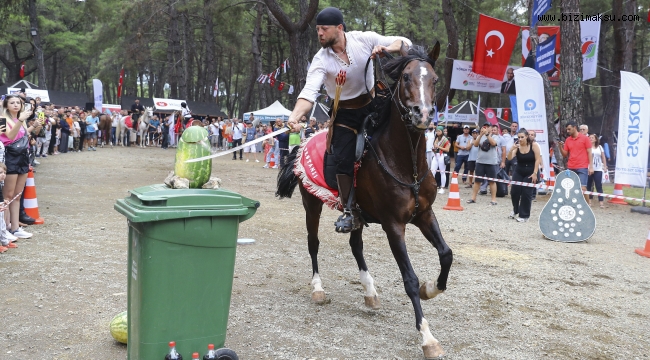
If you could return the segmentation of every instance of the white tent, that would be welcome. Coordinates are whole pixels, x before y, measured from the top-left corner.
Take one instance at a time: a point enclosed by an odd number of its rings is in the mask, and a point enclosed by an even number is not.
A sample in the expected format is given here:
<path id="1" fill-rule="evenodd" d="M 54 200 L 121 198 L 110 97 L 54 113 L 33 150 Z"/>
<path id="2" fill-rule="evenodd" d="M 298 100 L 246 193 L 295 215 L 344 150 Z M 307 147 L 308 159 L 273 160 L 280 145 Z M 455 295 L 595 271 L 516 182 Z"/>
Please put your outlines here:
<path id="1" fill-rule="evenodd" d="M 284 120 L 288 120 L 291 111 L 285 108 L 280 102 L 276 100 L 275 102 L 266 108 L 255 111 L 244 113 L 243 118 L 244 122 L 248 120 L 251 114 L 253 114 L 255 119 L 264 122 L 271 122 L 276 120 L 276 118 L 280 118 Z"/>

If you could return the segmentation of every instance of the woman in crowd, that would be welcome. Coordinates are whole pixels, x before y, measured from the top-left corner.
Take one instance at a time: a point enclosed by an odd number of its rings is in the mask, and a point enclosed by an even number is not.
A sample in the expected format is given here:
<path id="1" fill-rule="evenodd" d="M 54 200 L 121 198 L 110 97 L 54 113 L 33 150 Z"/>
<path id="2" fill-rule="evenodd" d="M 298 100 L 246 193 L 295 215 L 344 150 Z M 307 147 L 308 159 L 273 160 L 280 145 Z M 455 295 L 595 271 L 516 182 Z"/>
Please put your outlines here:
<path id="1" fill-rule="evenodd" d="M 476 160 L 478 155 L 479 147 L 473 145 L 470 150 L 468 158 L 467 167 L 469 175 L 468 180 L 468 185 L 466 185 L 466 188 L 473 188 L 475 179 L 473 175 L 476 167 Z M 479 134 L 478 129 L 472 129 L 471 132 L 472 137 L 472 141 L 475 141 Z"/>
<path id="2" fill-rule="evenodd" d="M 433 150 L 434 156 L 432 162 L 431 170 L 435 178 L 437 169 L 440 171 L 440 181 L 438 193 L 440 194 L 444 194 L 445 187 L 446 183 L 446 173 L 445 175 L 446 165 L 444 159 L 449 152 L 451 147 L 451 143 L 448 138 L 443 135 L 444 127 L 439 125 L 436 130 L 436 134 L 435 138 L 433 142 Z"/>
<path id="3" fill-rule="evenodd" d="M 86 113 L 82 111 L 79 115 L 78 124 L 80 130 L 79 131 L 80 135 L 79 136 L 79 144 L 77 148 L 76 147 L 77 152 L 79 152 L 83 151 L 84 147 L 84 143 L 86 142 L 86 130 L 87 126 L 86 121 L 87 115 Z"/>
<path id="4" fill-rule="evenodd" d="M 70 115 L 69 111 L 65 116 L 65 117 L 60 119 L 59 124 L 60 131 L 59 144 L 59 153 L 68 153 L 68 139 L 70 135 L 71 131 L 70 126 L 67 120 Z"/>
<path id="5" fill-rule="evenodd" d="M 524 182 L 533 184 L 537 183 L 538 177 L 538 171 L 542 162 L 541 157 L 541 153 L 539 145 L 533 141 L 525 128 L 521 128 L 518 132 L 515 142 L 507 156 L 508 160 L 517 159 L 517 164 L 513 173 L 512 181 L 519 182 Z M 533 193 L 536 189 L 532 187 L 517 185 L 513 184 L 511 190 L 511 198 L 513 206 L 513 210 L 509 217 L 517 220 L 519 222 L 527 222 L 530 217 Z"/>
<path id="6" fill-rule="evenodd" d="M 70 147 L 72 152 L 79 151 L 75 149 L 78 149 L 80 141 L 80 135 L 81 129 L 79 123 L 80 119 L 77 115 L 73 115 L 72 117 L 73 121 L 72 131 L 73 137 L 72 146 L 68 146 Z"/>
<path id="7" fill-rule="evenodd" d="M 4 115 L 2 116 L 6 118 L 6 127 L 0 130 L 0 139 L 5 147 L 5 164 L 7 167 L 7 174 L 3 188 L 3 196 L 6 201 L 10 201 L 24 190 L 25 184 L 29 170 L 28 139 L 28 134 L 32 132 L 36 132 L 40 131 L 40 122 L 37 121 L 34 126 L 27 127 L 25 122 L 33 113 L 26 111 L 20 97 L 15 95 L 8 95 L 3 102 Z M 8 225 L 10 233 L 15 237 L 22 238 L 29 238 L 33 235 L 27 232 L 19 226 L 20 201 L 13 201 L 9 206 L 9 211 L 5 211 L 5 221 Z"/>
<path id="8" fill-rule="evenodd" d="M 593 165 L 593 174 L 588 176 L 587 191 L 592 191 L 594 184 L 597 192 L 599 193 L 603 193 L 602 182 L 603 172 L 607 172 L 607 160 L 605 152 L 602 146 L 600 145 L 598 136 L 595 134 L 590 134 L 589 137 L 592 145 Z M 604 200 L 602 196 L 598 196 L 598 200 L 601 208 L 604 208 Z M 589 205 L 592 206 L 591 202 L 593 198 L 593 195 L 589 195 Z"/>

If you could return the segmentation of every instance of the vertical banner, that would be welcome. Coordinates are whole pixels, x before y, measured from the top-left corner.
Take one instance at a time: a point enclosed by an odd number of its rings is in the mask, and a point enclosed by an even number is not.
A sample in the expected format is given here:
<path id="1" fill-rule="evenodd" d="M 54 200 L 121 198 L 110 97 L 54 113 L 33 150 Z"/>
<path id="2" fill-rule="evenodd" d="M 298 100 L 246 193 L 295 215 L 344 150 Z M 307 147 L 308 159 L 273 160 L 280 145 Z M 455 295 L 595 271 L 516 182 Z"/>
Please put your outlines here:
<path id="1" fill-rule="evenodd" d="M 512 122 L 518 122 L 518 115 L 517 100 L 516 95 L 509 95 L 511 106 L 512 118 Z M 516 83 L 515 84 L 515 88 L 517 88 Z"/>
<path id="2" fill-rule="evenodd" d="M 535 131 L 536 135 L 536 142 L 540 145 L 543 167 L 544 179 L 549 179 L 550 175 L 550 163 L 548 137 L 548 128 L 546 120 L 546 115 L 544 91 L 543 81 L 541 75 L 535 70 L 531 68 L 522 68 L 515 70 L 516 86 L 517 93 L 520 94 L 516 99 L 518 115 L 519 129 L 524 128 Z"/>
<path id="3" fill-rule="evenodd" d="M 650 85 L 642 76 L 629 72 L 621 71 L 621 80 L 618 141 L 615 180 L 616 184 L 625 184 L 643 187 L 646 185 L 646 177 L 648 154 L 648 142 L 647 137 L 650 132 Z"/>
<path id="4" fill-rule="evenodd" d="M 554 35 L 556 35 L 556 60 L 554 68 L 547 73 L 552 86 L 559 86 L 560 66 L 560 59 L 561 55 L 560 51 L 561 45 L 560 26 L 537 26 L 537 32 L 539 43 L 544 43 L 549 38 Z M 522 65 L 524 64 L 532 48 L 530 37 L 530 31 L 528 26 L 522 28 Z"/>
<path id="5" fill-rule="evenodd" d="M 556 52 L 556 48 L 555 44 L 557 35 L 552 35 L 543 43 L 538 44 L 536 48 L 535 68 L 540 74 L 545 73 L 554 69 L 555 64 Z"/>
<path id="6" fill-rule="evenodd" d="M 583 81 L 595 78 L 597 73 L 598 49 L 601 20 L 595 21 L 580 21 L 581 37 L 581 50 L 583 61 Z"/>
<path id="7" fill-rule="evenodd" d="M 533 7 L 533 11 L 532 24 L 533 28 L 538 21 L 540 17 L 546 13 L 551 8 L 552 4 L 551 5 L 551 0 L 534 0 Z"/>
<path id="8" fill-rule="evenodd" d="M 124 76 L 124 68 L 122 67 L 120 74 L 117 91 L 118 102 L 120 98 L 121 100 L 122 92 L 122 88 Z"/>
<path id="9" fill-rule="evenodd" d="M 102 109 L 103 97 L 103 91 L 102 82 L 98 79 L 93 79 L 94 101 L 94 107 L 99 111 L 103 110 Z"/>

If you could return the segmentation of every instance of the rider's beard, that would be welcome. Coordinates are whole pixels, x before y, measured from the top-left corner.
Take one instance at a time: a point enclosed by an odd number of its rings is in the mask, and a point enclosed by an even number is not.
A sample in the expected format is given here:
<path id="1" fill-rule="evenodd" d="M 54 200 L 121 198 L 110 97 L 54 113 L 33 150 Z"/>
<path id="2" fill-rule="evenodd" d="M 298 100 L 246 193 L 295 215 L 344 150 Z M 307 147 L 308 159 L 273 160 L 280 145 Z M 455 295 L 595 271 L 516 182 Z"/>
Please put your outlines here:
<path id="1" fill-rule="evenodd" d="M 322 48 L 330 48 L 335 44 L 337 39 L 335 38 L 333 38 L 328 40 L 324 43 L 321 43 Z"/>

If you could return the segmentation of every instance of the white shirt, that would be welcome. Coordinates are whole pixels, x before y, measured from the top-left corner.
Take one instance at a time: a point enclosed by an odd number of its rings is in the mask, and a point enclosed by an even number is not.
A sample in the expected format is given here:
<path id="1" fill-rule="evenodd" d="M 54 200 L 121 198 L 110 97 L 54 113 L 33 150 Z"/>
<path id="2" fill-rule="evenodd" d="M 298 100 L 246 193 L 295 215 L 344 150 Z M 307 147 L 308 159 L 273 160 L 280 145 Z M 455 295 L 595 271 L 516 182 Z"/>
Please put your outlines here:
<path id="1" fill-rule="evenodd" d="M 436 131 L 434 130 L 432 131 L 428 131 L 425 133 L 426 141 L 426 152 L 433 152 L 433 146 L 436 135 Z"/>
<path id="2" fill-rule="evenodd" d="M 182 108 L 182 114 L 183 118 L 190 118 L 191 116 L 191 111 L 187 105 L 185 108 Z"/>
<path id="3" fill-rule="evenodd" d="M 237 140 L 242 139 L 242 134 L 244 130 L 243 127 L 244 126 L 240 123 L 239 123 L 233 126 L 233 140 Z"/>
<path id="4" fill-rule="evenodd" d="M 511 149 L 514 144 L 515 137 L 508 133 L 504 133 L 506 134 L 502 135 L 502 139 L 504 140 L 504 144 L 506 147 L 506 154 L 510 152 Z"/>
<path id="5" fill-rule="evenodd" d="M 339 58 L 331 48 L 323 48 L 317 52 L 313 59 L 307 75 L 306 83 L 298 98 L 302 98 L 314 103 L 323 84 L 327 93 L 331 98 L 335 98 L 336 78 L 340 70 L 346 71 L 346 81 L 342 89 L 340 100 L 352 99 L 366 93 L 366 87 L 370 90 L 374 84 L 374 74 L 372 61 L 369 67 L 366 85 L 364 87 L 364 71 L 366 63 L 376 45 L 388 46 L 397 40 L 402 40 L 407 46 L 412 46 L 411 41 L 407 38 L 395 36 L 382 36 L 374 32 L 367 32 L 353 31 L 345 33 L 346 41 L 346 52 L 350 63 L 349 65 Z"/>

